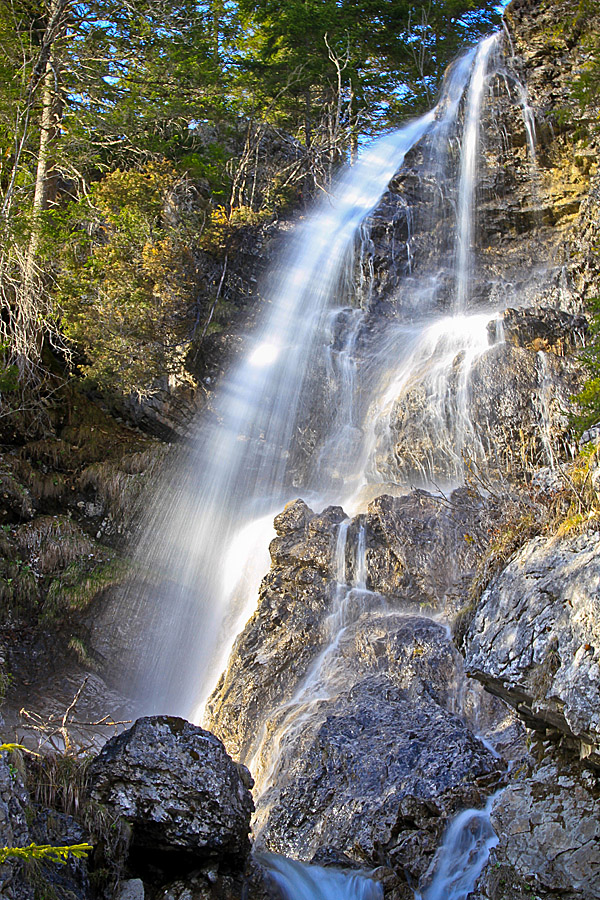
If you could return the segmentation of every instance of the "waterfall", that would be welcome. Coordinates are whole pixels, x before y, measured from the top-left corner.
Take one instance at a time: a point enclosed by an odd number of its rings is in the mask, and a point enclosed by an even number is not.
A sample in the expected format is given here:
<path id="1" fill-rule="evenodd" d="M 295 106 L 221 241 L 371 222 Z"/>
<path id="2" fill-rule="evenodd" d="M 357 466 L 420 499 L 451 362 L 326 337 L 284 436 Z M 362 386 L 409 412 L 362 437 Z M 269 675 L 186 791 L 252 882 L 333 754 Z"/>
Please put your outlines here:
<path id="1" fill-rule="evenodd" d="M 305 864 L 273 854 L 262 854 L 258 859 L 265 867 L 282 894 L 284 900 L 350 900 L 382 900 L 383 896 L 382 886 L 363 874 L 341 871 L 337 869 Z"/>
<path id="2" fill-rule="evenodd" d="M 472 414 L 472 376 L 491 343 L 505 341 L 493 287 L 482 294 L 474 290 L 474 273 L 481 268 L 475 212 L 483 165 L 482 126 L 492 83 L 506 75 L 499 62 L 501 36 L 491 35 L 449 68 L 437 108 L 366 148 L 357 164 L 344 170 L 330 192 L 295 230 L 286 254 L 266 285 L 261 321 L 241 356 L 192 430 L 184 454 L 156 497 L 136 553 L 137 568 L 145 574 L 124 599 L 124 613 L 142 620 L 140 689 L 145 711 L 177 713 L 200 721 L 205 702 L 224 667 L 234 641 L 255 607 L 260 579 L 268 569 L 273 516 L 299 495 L 317 509 L 335 503 L 357 518 L 342 520 L 330 557 L 332 583 L 313 658 L 301 678 L 258 719 L 247 761 L 257 782 L 257 834 L 269 813 L 270 789 L 284 778 L 288 752 L 313 718 L 326 715 L 327 703 L 349 684 L 344 638 L 363 615 L 388 615 L 387 599 L 368 589 L 369 546 L 364 511 L 369 498 L 417 487 L 448 490 L 464 483 L 466 463 L 485 461 L 486 446 Z M 462 812 L 448 830 L 433 879 L 417 896 L 423 900 L 461 900 L 472 888 L 493 842 L 488 810 Z M 285 898 L 379 898 L 382 889 L 369 878 L 269 856 L 266 864 Z M 392 181 L 404 227 L 390 241 L 397 283 L 387 291 L 380 276 L 373 237 L 378 208 Z M 513 75 L 504 88 L 521 109 L 532 168 L 535 164 L 535 129 L 524 88 Z M 547 417 L 549 379 L 543 353 L 540 357 L 539 418 Z M 310 423 L 309 439 L 299 439 Z"/>
<path id="3" fill-rule="evenodd" d="M 341 502 L 348 512 L 359 511 L 381 486 L 448 488 L 463 482 L 465 458 L 481 461 L 484 449 L 470 414 L 470 372 L 488 345 L 487 324 L 498 312 L 468 309 L 474 240 L 473 205 L 477 187 L 480 121 L 501 38 L 496 34 L 465 54 L 449 69 L 437 108 L 366 148 L 356 166 L 346 168 L 310 216 L 299 225 L 282 260 L 267 284 L 262 318 L 241 359 L 224 378 L 209 408 L 194 425 L 183 453 L 155 497 L 135 557 L 140 577 L 124 599 L 121 617 L 140 623 L 137 653 L 141 659 L 138 689 L 144 712 L 175 712 L 199 721 L 206 700 L 226 662 L 234 640 L 254 609 L 260 579 L 269 566 L 268 548 L 274 515 L 299 494 L 319 505 Z M 430 203 L 404 202 L 408 247 L 413 239 L 412 228 L 439 220 L 442 238 L 424 263 L 408 249 L 394 317 L 380 322 L 371 313 L 378 285 L 370 236 L 371 216 L 403 162 L 418 144 L 410 169 L 430 192 Z M 307 421 L 320 422 L 311 448 L 299 450 L 298 434 Z M 403 415 L 404 445 L 391 432 Z M 359 306 L 348 287 L 357 275 Z M 525 110 L 525 95 L 520 87 L 516 99 Z"/>
<path id="4" fill-rule="evenodd" d="M 497 794 L 489 798 L 485 808 L 481 810 L 468 809 L 457 815 L 453 820 L 446 832 L 439 852 L 431 881 L 423 891 L 415 893 L 415 900 L 465 900 L 473 890 L 492 849 L 498 842 L 490 821 L 491 810 Z"/>
<path id="5" fill-rule="evenodd" d="M 260 558 L 262 574 L 267 568 L 265 535 L 275 514 L 295 494 L 291 472 L 296 423 L 306 374 L 322 352 L 322 327 L 352 265 L 356 236 L 367 215 L 374 209 L 405 156 L 434 123 L 435 113 L 431 112 L 369 146 L 356 166 L 345 171 L 305 224 L 301 225 L 269 288 L 264 319 L 240 364 L 225 378 L 210 412 L 197 423 L 188 443 L 187 457 L 156 499 L 136 555 L 139 568 L 151 577 L 131 590 L 124 602 L 124 615 L 134 615 L 141 606 L 147 610 L 139 647 L 145 661 L 139 687 L 146 711 L 179 713 L 197 720 L 202 701 L 206 698 L 227 658 L 235 636 L 248 616 L 248 598 L 255 598 L 258 584 L 246 564 Z"/>
<path id="6" fill-rule="evenodd" d="M 457 226 L 456 304 L 457 309 L 461 311 L 465 309 L 469 300 L 469 292 L 471 280 L 472 252 L 474 221 L 473 209 L 476 186 L 480 122 L 483 94 L 486 84 L 486 78 L 490 57 L 498 45 L 500 36 L 496 33 L 480 43 L 475 59 L 474 68 L 467 95 L 465 122 L 462 141 L 461 168 L 458 203 Z"/>

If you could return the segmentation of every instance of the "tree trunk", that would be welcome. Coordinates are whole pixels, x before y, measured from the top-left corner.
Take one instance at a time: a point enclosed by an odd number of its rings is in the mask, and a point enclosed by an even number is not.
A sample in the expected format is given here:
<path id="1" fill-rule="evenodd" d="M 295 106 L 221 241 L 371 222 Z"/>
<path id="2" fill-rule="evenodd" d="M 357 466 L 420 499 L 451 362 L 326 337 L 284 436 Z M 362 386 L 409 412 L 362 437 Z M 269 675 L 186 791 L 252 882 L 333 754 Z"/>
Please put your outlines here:
<path id="1" fill-rule="evenodd" d="M 56 199 L 57 177 L 52 158 L 52 146 L 59 132 L 62 104 L 58 88 L 59 80 L 59 63 L 56 39 L 63 34 L 66 26 L 66 10 L 70 0 L 53 0 L 50 6 L 48 24 L 43 43 L 45 67 L 41 77 L 41 116 L 34 196 L 31 211 L 31 230 L 24 266 L 22 287 L 15 315 L 15 330 L 16 346 L 20 367 L 24 368 L 27 363 L 39 360 L 42 348 L 44 315 L 44 287 L 38 262 L 41 234 L 41 214 Z"/>

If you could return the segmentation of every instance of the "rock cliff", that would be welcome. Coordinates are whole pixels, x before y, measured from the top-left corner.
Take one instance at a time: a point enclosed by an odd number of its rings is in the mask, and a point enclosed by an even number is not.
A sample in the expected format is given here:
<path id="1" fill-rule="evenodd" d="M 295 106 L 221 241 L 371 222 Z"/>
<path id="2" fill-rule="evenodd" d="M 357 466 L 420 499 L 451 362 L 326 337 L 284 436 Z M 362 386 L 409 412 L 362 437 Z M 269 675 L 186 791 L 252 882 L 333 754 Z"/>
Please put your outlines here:
<path id="1" fill-rule="evenodd" d="M 451 142 L 448 187 L 422 175 L 436 154 L 425 137 L 412 149 L 372 217 L 355 267 L 363 310 L 351 347 L 365 393 L 357 401 L 373 426 L 366 501 L 352 517 L 336 504 L 317 511 L 298 498 L 276 516 L 270 570 L 262 581 L 256 610 L 236 641 L 228 664 L 207 703 L 206 730 L 174 718 L 144 719 L 109 743 L 91 767 L 92 797 L 129 823 L 128 875 L 143 879 L 164 900 L 234 897 L 245 877 L 258 898 L 265 885 L 247 875 L 248 827 L 254 801 L 256 847 L 347 869 L 374 869 L 388 900 L 408 900 L 432 881 L 445 829 L 457 811 L 489 802 L 498 842 L 475 890 L 480 900 L 507 900 L 532 894 L 542 900 L 598 900 L 600 701 L 598 442 L 593 432 L 578 464 L 569 415 L 582 376 L 577 356 L 586 336 L 585 303 L 600 291 L 600 181 L 595 110 L 581 110 L 571 91 L 599 25 L 597 10 L 583 17 L 567 0 L 514 0 L 507 12 L 503 56 L 497 61 L 482 116 L 482 144 L 468 314 L 478 317 L 471 345 L 454 345 L 455 334 L 433 334 L 448 357 L 444 380 L 428 355 L 403 378 L 373 376 L 375 355 L 393 364 L 418 315 L 449 312 L 455 286 L 455 236 L 447 227 L 458 205 L 458 150 Z M 12 455 L 3 474 L 7 545 L 22 554 L 19 571 L 9 570 L 11 604 L 65 604 L 77 612 L 91 658 L 106 682 L 128 686 L 133 662 L 123 651 L 139 620 L 117 621 L 119 598 L 78 593 L 61 571 L 96 553 L 93 531 L 114 544 L 131 523 L 111 487 L 146 470 L 137 447 L 106 462 L 79 456 L 78 435 L 65 423 L 51 442 L 27 442 L 18 462 Z M 340 400 L 339 385 L 324 362 L 305 382 L 294 474 L 299 484 Z M 38 494 L 74 490 L 82 524 L 53 520 L 22 473 L 55 455 L 65 479 L 52 487 L 40 476 Z M 23 794 L 8 791 L 6 770 L 0 769 L 1 826 L 13 808 L 7 842 L 28 837 Z M 332 329 L 330 355 L 343 353 L 354 311 L 345 309 Z M 339 453 L 352 458 L 361 429 L 353 424 Z M 328 484 L 340 485 L 342 467 L 336 456 Z M 215 375 L 208 358 L 196 361 L 204 378 Z M 252 802 L 246 765 L 256 780 Z M 366 388 L 378 389 L 379 407 Z"/>

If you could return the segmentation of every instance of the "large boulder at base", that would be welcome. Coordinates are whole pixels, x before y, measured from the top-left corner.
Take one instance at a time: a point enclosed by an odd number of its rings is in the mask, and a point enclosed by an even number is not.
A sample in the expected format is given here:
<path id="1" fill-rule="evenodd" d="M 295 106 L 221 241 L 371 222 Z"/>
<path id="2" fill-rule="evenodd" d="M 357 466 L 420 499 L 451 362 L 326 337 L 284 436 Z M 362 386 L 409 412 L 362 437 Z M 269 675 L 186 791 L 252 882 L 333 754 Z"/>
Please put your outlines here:
<path id="1" fill-rule="evenodd" d="M 110 740 L 90 767 L 91 796 L 127 821 L 131 827 L 130 860 L 132 870 L 143 871 L 148 868 L 182 872 L 197 868 L 204 862 L 214 860 L 242 868 L 251 847 L 248 836 L 253 805 L 249 789 L 250 775 L 230 759 L 220 741 L 210 733 L 180 718 L 156 716 L 141 718 L 127 731 Z"/>
<path id="2" fill-rule="evenodd" d="M 559 763 L 546 759 L 533 773 L 523 768 L 516 778 L 496 799 L 492 813 L 492 824 L 499 840 L 480 883 L 476 900 L 520 900 L 525 896 L 569 900 L 598 900 L 600 896 L 600 801 L 598 797 L 598 779 L 594 772 L 575 764 Z"/>
<path id="3" fill-rule="evenodd" d="M 529 726 L 544 730 L 550 727 L 577 739 L 583 755 L 600 766 L 600 532 L 590 533 L 551 539 L 537 538 L 525 545 L 482 596 L 465 642 L 467 671 L 491 691 L 513 705 Z"/>
<path id="4" fill-rule="evenodd" d="M 263 812 L 269 811 L 267 822 L 256 842 L 267 849 L 304 860 L 322 857 L 324 850 L 370 866 L 383 866 L 395 870 L 398 880 L 390 897 L 405 897 L 408 884 L 414 884 L 427 869 L 449 817 L 462 808 L 481 804 L 505 767 L 467 728 L 462 720 L 424 696 L 413 702 L 408 691 L 396 687 L 384 676 L 365 679 L 335 699 L 323 702 L 321 714 L 304 723 L 303 731 L 286 764 L 287 776 L 262 798 Z"/>

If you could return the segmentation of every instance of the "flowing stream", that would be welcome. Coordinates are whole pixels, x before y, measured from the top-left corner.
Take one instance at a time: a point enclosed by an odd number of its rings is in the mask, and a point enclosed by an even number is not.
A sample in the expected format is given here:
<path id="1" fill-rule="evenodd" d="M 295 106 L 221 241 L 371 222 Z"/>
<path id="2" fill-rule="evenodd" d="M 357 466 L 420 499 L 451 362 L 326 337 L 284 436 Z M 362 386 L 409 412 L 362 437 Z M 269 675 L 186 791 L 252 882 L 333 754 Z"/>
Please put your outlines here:
<path id="1" fill-rule="evenodd" d="M 145 711 L 177 713 L 199 721 L 206 700 L 224 666 L 235 638 L 255 608 L 259 579 L 268 569 L 273 516 L 299 495 L 318 508 L 334 502 L 351 514 L 362 511 L 369 496 L 416 486 L 449 488 L 464 482 L 465 458 L 482 461 L 486 452 L 470 412 L 470 372 L 490 344 L 490 324 L 500 310 L 475 304 L 473 286 L 477 271 L 477 198 L 484 109 L 493 79 L 504 75 L 500 35 L 492 35 L 456 62 L 448 74 L 436 109 L 367 147 L 357 165 L 342 172 L 330 193 L 298 228 L 283 259 L 266 286 L 263 317 L 242 359 L 223 380 L 210 411 L 199 419 L 190 437 L 186 460 L 180 463 L 158 497 L 137 552 L 138 563 L 152 575 L 125 598 L 132 608 L 148 607 L 142 638 L 146 660 L 141 687 Z M 364 533 L 358 532 L 351 575 L 347 571 L 347 523 L 341 522 L 338 543 L 337 598 L 327 624 L 329 641 L 291 700 L 281 706 L 256 739 L 252 767 L 264 791 L 277 777 L 285 746 L 316 707 L 326 701 L 339 674 L 335 650 L 347 626 L 367 610 L 386 602 L 366 589 Z M 426 205 L 406 201 L 406 241 L 401 254 L 404 279 L 397 289 L 396 313 L 379 326 L 370 309 L 377 291 L 370 236 L 372 216 L 398 171 L 433 197 Z M 417 897 L 423 900 L 462 900 L 472 888 L 493 842 L 488 810 L 463 812 L 448 831 L 433 880 Z M 371 878 L 310 866 L 273 856 L 266 862 L 285 898 L 379 898 L 383 892 Z M 533 171 L 535 164 L 535 132 L 524 88 L 511 76 L 515 104 L 521 109 Z M 439 225 L 441 238 L 422 263 L 414 239 L 414 224 Z M 313 446 L 298 450 L 298 435 L 307 421 L 315 421 Z M 540 355 L 540 418 L 548 405 L 544 355 Z M 403 416 L 407 442 L 399 447 L 397 422 Z"/>

